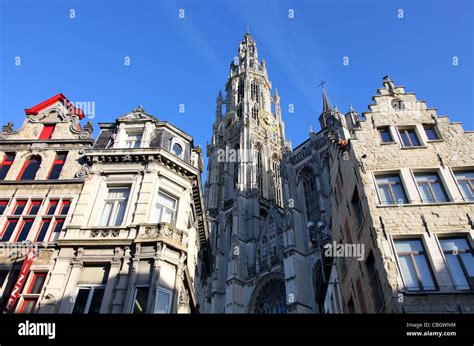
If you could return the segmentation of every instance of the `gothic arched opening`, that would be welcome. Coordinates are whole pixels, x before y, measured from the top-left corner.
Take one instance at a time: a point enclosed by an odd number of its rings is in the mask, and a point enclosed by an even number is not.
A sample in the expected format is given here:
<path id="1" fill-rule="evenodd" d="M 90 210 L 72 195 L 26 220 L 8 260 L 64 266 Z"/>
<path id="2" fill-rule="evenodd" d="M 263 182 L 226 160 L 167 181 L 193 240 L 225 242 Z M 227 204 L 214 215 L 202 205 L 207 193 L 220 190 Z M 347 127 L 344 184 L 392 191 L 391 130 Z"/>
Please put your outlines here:
<path id="1" fill-rule="evenodd" d="M 254 313 L 259 314 L 281 314 L 287 312 L 285 285 L 283 280 L 279 278 L 272 278 L 265 283 L 260 289 L 257 294 L 254 306 Z"/>

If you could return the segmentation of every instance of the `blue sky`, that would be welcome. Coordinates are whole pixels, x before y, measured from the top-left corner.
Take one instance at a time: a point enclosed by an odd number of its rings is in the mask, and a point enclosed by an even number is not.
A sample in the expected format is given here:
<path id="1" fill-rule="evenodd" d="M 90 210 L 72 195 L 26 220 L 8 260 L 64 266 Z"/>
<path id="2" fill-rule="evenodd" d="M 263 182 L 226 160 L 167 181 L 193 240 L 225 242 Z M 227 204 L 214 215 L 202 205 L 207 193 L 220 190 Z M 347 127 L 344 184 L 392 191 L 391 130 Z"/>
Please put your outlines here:
<path id="1" fill-rule="evenodd" d="M 229 70 L 229 65 L 248 27 L 258 46 L 259 57 L 266 60 L 269 77 L 281 96 L 283 116 L 286 126 L 286 136 L 295 146 L 307 138 L 310 125 L 319 130 L 317 119 L 322 108 L 321 90 L 318 86 L 320 80 L 324 80 L 331 103 L 346 113 L 350 102 L 359 113 L 365 111 L 385 75 L 389 75 L 397 85 L 403 85 L 443 115 L 449 115 L 452 121 L 462 121 L 466 130 L 474 130 L 473 65 L 473 2 L 469 0 L 431 1 L 348 1 L 274 1 L 238 0 L 164 1 L 156 0 L 114 1 L 110 0 L 92 1 L 45 0 L 41 1 L 0 0 L 0 126 L 12 120 L 17 128 L 24 119 L 24 110 L 60 92 L 74 102 L 96 102 L 94 123 L 111 121 L 140 105 L 148 112 L 181 128 L 193 136 L 196 144 L 204 146 L 210 139 L 218 90 L 223 89 Z M 343 56 L 349 57 L 349 66 L 343 66 Z M 75 9 L 76 19 L 70 19 L 70 9 Z M 288 114 L 288 104 L 293 104 L 295 112 Z M 21 57 L 21 66 L 15 66 L 15 57 Z M 130 66 L 124 64 L 124 57 L 130 57 Z M 179 18 L 180 9 L 184 9 L 185 19 Z M 453 66 L 453 56 L 458 58 L 458 66 Z M 294 10 L 294 18 L 289 18 L 289 9 Z M 179 112 L 180 105 L 184 105 L 184 113 Z M 398 17 L 403 9 L 403 19 Z"/>

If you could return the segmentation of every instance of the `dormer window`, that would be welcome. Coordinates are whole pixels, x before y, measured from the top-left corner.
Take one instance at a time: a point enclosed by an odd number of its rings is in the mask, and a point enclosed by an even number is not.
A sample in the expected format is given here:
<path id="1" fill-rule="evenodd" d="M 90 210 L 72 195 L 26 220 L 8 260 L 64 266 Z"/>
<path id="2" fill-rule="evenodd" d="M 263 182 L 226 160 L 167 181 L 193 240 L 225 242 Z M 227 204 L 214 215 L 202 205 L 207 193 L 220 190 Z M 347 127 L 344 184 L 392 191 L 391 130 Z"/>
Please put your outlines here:
<path id="1" fill-rule="evenodd" d="M 176 142 L 173 146 L 172 150 L 175 155 L 179 157 L 181 157 L 182 153 L 183 150 L 181 145 L 177 143 Z"/>
<path id="2" fill-rule="evenodd" d="M 179 137 L 175 137 L 171 140 L 170 147 L 170 152 L 182 159 L 183 159 L 184 156 L 185 144 L 182 139 L 178 138 Z"/>
<path id="3" fill-rule="evenodd" d="M 130 131 L 129 133 L 127 130 L 125 142 L 125 147 L 128 148 L 140 148 L 142 139 L 142 133 L 132 132 Z"/>

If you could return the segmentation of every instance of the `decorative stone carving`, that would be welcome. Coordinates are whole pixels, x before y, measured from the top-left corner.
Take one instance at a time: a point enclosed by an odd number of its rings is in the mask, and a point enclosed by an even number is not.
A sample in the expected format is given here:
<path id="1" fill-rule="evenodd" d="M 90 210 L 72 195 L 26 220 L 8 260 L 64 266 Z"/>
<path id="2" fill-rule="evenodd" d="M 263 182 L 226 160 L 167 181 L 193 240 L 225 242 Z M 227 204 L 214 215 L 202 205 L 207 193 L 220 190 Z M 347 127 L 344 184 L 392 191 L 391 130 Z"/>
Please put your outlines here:
<path id="1" fill-rule="evenodd" d="M 87 164 L 83 164 L 81 168 L 77 173 L 76 171 L 75 177 L 78 178 L 84 178 L 88 176 L 91 172 L 91 167 Z"/>

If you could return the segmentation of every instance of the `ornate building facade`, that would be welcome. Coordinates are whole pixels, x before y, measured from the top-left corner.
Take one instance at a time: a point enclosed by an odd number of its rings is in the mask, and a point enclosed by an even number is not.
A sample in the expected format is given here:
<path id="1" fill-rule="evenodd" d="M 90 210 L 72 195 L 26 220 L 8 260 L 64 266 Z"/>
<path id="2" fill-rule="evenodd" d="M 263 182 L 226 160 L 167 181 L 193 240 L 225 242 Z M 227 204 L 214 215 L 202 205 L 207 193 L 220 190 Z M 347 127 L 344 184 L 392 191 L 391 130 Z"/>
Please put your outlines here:
<path id="1" fill-rule="evenodd" d="M 2 311 L 6 306 L 20 276 L 20 272 L 26 253 L 34 246 L 38 254 L 24 280 L 22 289 L 16 297 L 16 304 L 12 308 L 12 312 L 33 313 L 49 300 L 43 293 L 51 274 L 51 270 L 57 254 L 55 245 L 69 223 L 83 186 L 84 180 L 81 171 L 84 160 L 84 151 L 93 145 L 91 122 L 81 127 L 80 122 L 84 117 L 82 111 L 75 108 L 64 95 L 59 94 L 31 108 L 25 110 L 26 118 L 21 127 L 15 130 L 12 123 L 8 123 L 0 133 L 0 229 L 1 233 L 0 278 L 0 303 Z"/>
<path id="2" fill-rule="evenodd" d="M 207 146 L 208 172 L 205 187 L 205 202 L 210 218 L 210 236 L 214 268 L 207 294 L 211 301 L 208 312 L 278 313 L 289 312 L 333 313 L 374 312 L 472 312 L 474 308 L 474 259 L 473 255 L 474 175 L 474 133 L 463 130 L 462 125 L 442 116 L 386 77 L 367 113 L 360 116 L 351 108 L 346 115 L 332 107 L 323 88 L 323 110 L 319 118 L 321 129 L 318 133 L 310 132 L 308 139 L 293 149 L 285 140 L 278 93 L 271 95 L 265 60 L 259 61 L 255 41 L 247 33 L 239 46 L 238 57 L 231 63 L 225 99 L 219 94 L 211 144 Z"/>
<path id="3" fill-rule="evenodd" d="M 61 94 L 26 111 L 27 119 L 20 130 L 14 132 L 11 125 L 4 127 L 0 144 L 3 155 L 0 200 L 2 216 L 2 250 L 8 243 L 17 248 L 22 240 L 31 241 L 27 245 L 37 248 L 37 256 L 33 259 L 31 268 L 26 270 L 26 280 L 19 279 L 28 260 L 24 252 L 13 257 L 3 250 L 0 269 L 2 308 L 10 300 L 13 286 L 21 287 L 21 293 L 11 312 L 25 313 L 196 313 L 204 303 L 201 285 L 205 285 L 210 268 L 207 247 L 207 228 L 200 177 L 202 161 L 199 147 L 194 147 L 192 138 L 174 126 L 149 115 L 140 107 L 110 123 L 101 123 L 99 135 L 95 144 L 91 138 L 92 127 L 89 123 L 82 129 L 79 124 L 83 112 L 73 108 L 68 100 Z"/>

